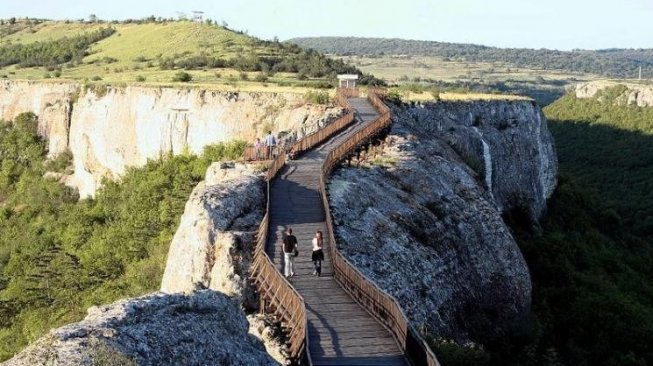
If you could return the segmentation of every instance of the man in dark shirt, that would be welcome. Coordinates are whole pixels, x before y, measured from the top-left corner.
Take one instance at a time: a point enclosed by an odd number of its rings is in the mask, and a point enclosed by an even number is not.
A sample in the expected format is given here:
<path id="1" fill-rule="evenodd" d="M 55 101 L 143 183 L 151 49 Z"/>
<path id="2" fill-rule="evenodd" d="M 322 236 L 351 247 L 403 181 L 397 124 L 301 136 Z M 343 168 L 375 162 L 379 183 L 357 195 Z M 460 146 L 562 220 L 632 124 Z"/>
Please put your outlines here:
<path id="1" fill-rule="evenodd" d="M 289 227 L 285 236 L 283 239 L 283 247 L 285 263 L 284 271 L 285 277 L 295 276 L 294 269 L 294 252 L 297 248 L 297 241 L 296 237 L 292 233 L 292 228 Z"/>

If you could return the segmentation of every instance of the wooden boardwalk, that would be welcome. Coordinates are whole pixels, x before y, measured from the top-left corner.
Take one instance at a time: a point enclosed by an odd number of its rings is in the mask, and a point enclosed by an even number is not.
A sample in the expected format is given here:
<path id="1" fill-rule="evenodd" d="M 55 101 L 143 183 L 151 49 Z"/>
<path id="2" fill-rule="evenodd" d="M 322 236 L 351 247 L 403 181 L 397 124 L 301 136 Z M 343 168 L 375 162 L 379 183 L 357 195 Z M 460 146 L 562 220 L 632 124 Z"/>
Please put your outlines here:
<path id="1" fill-rule="evenodd" d="M 295 276 L 289 280 L 305 300 L 308 323 L 308 342 L 313 365 L 372 365 L 379 366 L 408 364 L 391 334 L 354 301 L 348 295 L 336 282 L 332 275 L 328 246 L 332 244 L 326 233 L 325 215 L 319 191 L 319 180 L 322 164 L 328 152 L 343 140 L 377 117 L 378 113 L 366 99 L 356 98 L 349 101 L 357 113 L 356 122 L 345 131 L 313 150 L 306 153 L 299 160 L 289 161 L 287 165 L 272 182 L 270 188 L 270 231 L 266 251 L 283 274 L 283 254 L 280 244 L 284 228 L 290 226 L 299 243 L 300 256 L 295 259 Z M 312 276 L 313 266 L 311 261 L 312 239 L 317 229 L 324 233 L 325 259 L 322 264 L 322 277 Z"/>

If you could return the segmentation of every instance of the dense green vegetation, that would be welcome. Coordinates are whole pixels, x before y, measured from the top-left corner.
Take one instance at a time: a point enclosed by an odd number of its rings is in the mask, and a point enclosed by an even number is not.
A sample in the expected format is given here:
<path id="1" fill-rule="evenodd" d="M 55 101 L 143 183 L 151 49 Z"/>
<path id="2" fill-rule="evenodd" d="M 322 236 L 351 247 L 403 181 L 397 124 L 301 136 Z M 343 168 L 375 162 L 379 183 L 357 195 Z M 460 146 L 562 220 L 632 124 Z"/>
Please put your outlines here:
<path id="1" fill-rule="evenodd" d="M 70 38 L 66 37 L 61 39 L 43 42 L 38 42 L 27 44 L 13 44 L 0 47 L 0 67 L 17 64 L 21 67 L 48 66 L 52 67 L 73 61 L 80 62 L 88 53 L 88 47 L 94 43 L 110 36 L 116 31 L 112 28 L 101 28 L 99 30 L 82 35 Z"/>
<path id="2" fill-rule="evenodd" d="M 45 161 L 45 142 L 36 135 L 36 117 L 32 114 L 23 114 L 12 124 L 0 124 L 0 250 L 0 360 L 6 359 L 51 328 L 81 319 L 89 306 L 111 302 L 122 297 L 138 295 L 158 289 L 169 244 L 191 190 L 203 177 L 206 169 L 212 161 L 237 158 L 242 154 L 244 142 L 208 146 L 202 156 L 176 156 L 148 162 L 143 168 L 130 168 L 119 183 L 107 181 L 95 199 L 78 200 L 75 193 L 52 179 L 43 179 L 44 172 L 65 169 L 69 162 L 66 154 L 54 161 Z"/>
<path id="3" fill-rule="evenodd" d="M 578 99 L 572 94 L 568 94 L 545 109 L 546 115 L 552 120 L 551 127 L 557 142 L 557 148 L 562 168 L 576 179 L 587 189 L 591 190 L 616 209 L 626 229 L 653 242 L 653 108 L 642 108 L 632 105 L 625 105 L 624 95 L 625 86 L 619 86 L 602 90 L 592 99 Z"/>
<path id="4" fill-rule="evenodd" d="M 595 99 L 578 99 L 573 95 L 567 95 L 545 109 L 559 155 L 561 174 L 560 182 L 549 204 L 539 232 L 532 232 L 530 227 L 521 226 L 518 212 L 507 213 L 504 218 L 511 226 L 529 267 L 533 283 L 533 306 L 534 316 L 531 333 L 523 337 L 508 337 L 478 349 L 431 341 L 444 366 L 493 365 L 518 365 L 522 366 L 551 365 L 653 365 L 653 237 L 650 226 L 653 204 L 653 109 L 623 105 L 624 86 L 601 91 Z"/>
<path id="5" fill-rule="evenodd" d="M 575 72 L 590 73 L 619 78 L 635 78 L 641 65 L 645 75 L 649 77 L 653 75 L 653 49 L 613 49 L 593 51 L 585 50 L 564 51 L 541 49 L 507 49 L 468 44 L 460 44 L 429 41 L 404 40 L 400 39 L 342 37 L 291 38 L 290 42 L 322 52 L 341 55 L 406 55 L 435 56 L 451 59 L 461 59 L 474 62 L 496 62 L 507 63 L 519 67 L 566 70 Z"/>
<path id="6" fill-rule="evenodd" d="M 535 331 L 523 351 L 532 359 L 559 361 L 566 365 L 653 365 L 653 270 L 653 109 L 623 105 L 624 86 L 604 90 L 593 99 L 578 99 L 570 93 L 545 109 L 556 142 L 562 178 L 552 200 L 540 234 L 535 235 L 517 229 L 517 239 L 529 265 L 534 285 L 533 303 L 536 320 Z"/>

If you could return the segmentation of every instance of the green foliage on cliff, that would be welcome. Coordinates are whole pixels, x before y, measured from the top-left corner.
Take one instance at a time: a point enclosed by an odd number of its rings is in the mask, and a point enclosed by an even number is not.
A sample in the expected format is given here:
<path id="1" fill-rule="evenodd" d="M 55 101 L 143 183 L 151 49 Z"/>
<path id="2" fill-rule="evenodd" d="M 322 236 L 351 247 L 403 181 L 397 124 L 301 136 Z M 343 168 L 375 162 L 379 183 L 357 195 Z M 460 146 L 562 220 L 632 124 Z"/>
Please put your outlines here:
<path id="1" fill-rule="evenodd" d="M 653 242 L 653 108 L 642 108 L 622 103 L 624 87 L 615 87 L 600 91 L 594 99 L 579 99 L 570 93 L 544 109 L 547 117 L 552 120 L 551 127 L 555 137 L 562 170 L 567 172 L 575 178 L 587 189 L 609 202 L 610 206 L 616 209 L 627 229 Z"/>
<path id="2" fill-rule="evenodd" d="M 517 240 L 529 266 L 533 282 L 534 331 L 529 338 L 493 346 L 494 356 L 498 364 L 541 365 L 649 365 L 653 362 L 653 263 L 653 109 L 621 105 L 622 87 L 603 91 L 593 99 L 578 99 L 573 95 L 567 95 L 545 109 L 558 151 L 562 179 L 549 203 L 540 234 L 533 234 L 514 225 Z"/>
<path id="3" fill-rule="evenodd" d="M 61 168 L 63 162 L 45 163 L 45 142 L 36 136 L 36 117 L 30 113 L 17 118 L 13 125 L 2 124 L 0 135 L 0 360 L 6 359 L 28 343 L 43 335 L 48 329 L 81 319 L 89 306 L 111 302 L 121 297 L 141 295 L 159 288 L 169 244 L 192 188 L 203 178 L 206 169 L 211 162 L 220 159 L 235 159 L 242 154 L 244 143 L 238 142 L 207 147 L 203 156 L 170 156 L 147 163 L 143 168 L 130 168 L 119 183 L 107 181 L 95 199 L 78 200 L 75 193 L 52 179 L 43 179 L 46 168 Z"/>

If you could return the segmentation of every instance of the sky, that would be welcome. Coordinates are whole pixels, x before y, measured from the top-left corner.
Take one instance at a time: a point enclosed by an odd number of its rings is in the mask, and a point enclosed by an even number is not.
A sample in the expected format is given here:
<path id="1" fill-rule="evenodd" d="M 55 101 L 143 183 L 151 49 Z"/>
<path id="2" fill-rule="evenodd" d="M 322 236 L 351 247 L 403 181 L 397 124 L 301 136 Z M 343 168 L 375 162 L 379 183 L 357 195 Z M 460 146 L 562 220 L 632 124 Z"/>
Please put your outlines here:
<path id="1" fill-rule="evenodd" d="M 653 0 L 550 0 L 544 1 L 522 0 L 348 0 L 232 0 L 228 1 L 192 0 L 87 0 L 83 1 L 65 0 L 0 0 L 0 18 L 21 17 L 32 17 L 52 19 L 87 19 L 92 13 L 101 19 L 143 18 L 151 15 L 176 18 L 182 13 L 190 16 L 193 11 L 204 11 L 204 17 L 226 23 L 233 29 L 246 31 L 251 35 L 264 39 L 318 36 L 346 36 L 395 38 L 481 44 L 490 46 L 562 49 L 653 48 Z"/>

